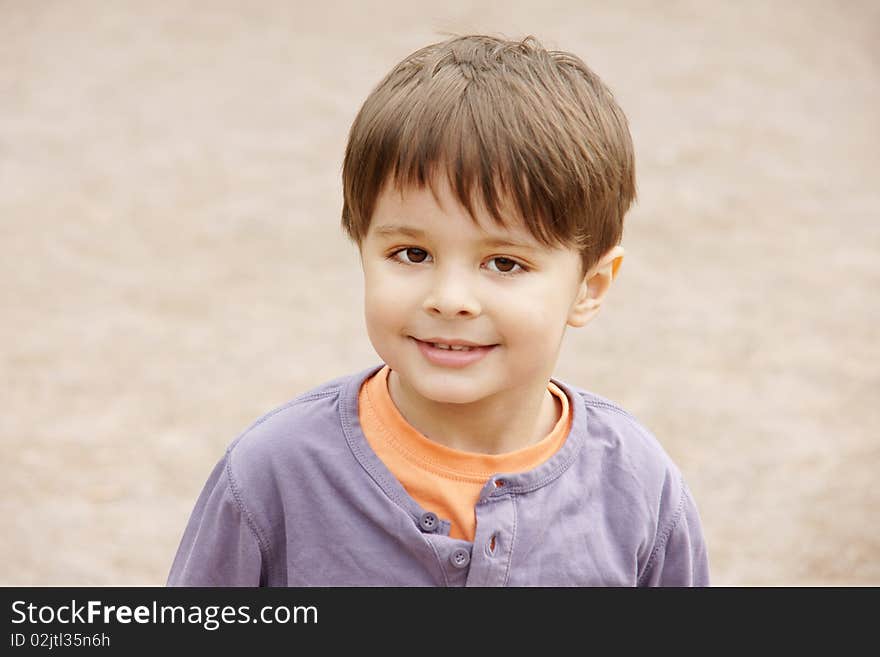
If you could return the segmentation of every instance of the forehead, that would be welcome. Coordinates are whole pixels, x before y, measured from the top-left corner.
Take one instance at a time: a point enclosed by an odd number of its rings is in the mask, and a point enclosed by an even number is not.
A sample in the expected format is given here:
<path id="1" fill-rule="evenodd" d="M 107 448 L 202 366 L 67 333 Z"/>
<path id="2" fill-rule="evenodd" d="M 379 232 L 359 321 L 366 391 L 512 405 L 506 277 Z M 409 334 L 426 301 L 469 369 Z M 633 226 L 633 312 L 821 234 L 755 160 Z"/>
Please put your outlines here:
<path id="1" fill-rule="evenodd" d="M 377 239 L 388 239 L 396 237 L 423 239 L 444 234 L 452 234 L 461 239 L 475 240 L 487 246 L 519 246 L 525 248 L 539 248 L 540 244 L 530 232 L 524 222 L 509 209 L 510 205 L 506 203 L 502 213 L 504 217 L 497 221 L 481 203 L 475 203 L 471 212 L 453 195 L 446 181 L 437 181 L 433 186 L 415 187 L 398 187 L 392 184 L 385 185 L 378 197 L 369 230 Z"/>

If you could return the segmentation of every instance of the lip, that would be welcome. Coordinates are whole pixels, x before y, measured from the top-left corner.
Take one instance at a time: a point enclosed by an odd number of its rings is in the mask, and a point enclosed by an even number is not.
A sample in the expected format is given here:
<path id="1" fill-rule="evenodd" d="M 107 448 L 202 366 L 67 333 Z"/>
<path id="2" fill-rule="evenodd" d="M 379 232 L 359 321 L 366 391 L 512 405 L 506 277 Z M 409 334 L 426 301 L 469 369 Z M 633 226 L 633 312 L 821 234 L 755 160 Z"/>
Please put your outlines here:
<path id="1" fill-rule="evenodd" d="M 417 339 L 418 341 L 426 343 L 432 343 L 447 344 L 453 346 L 484 347 L 489 347 L 495 345 L 482 345 L 480 344 L 458 339 L 449 339 L 441 337 L 432 337 L 424 340 Z"/>
<path id="2" fill-rule="evenodd" d="M 466 367 L 481 360 L 493 350 L 497 345 L 478 346 L 468 351 L 455 351 L 433 347 L 430 343 L 414 338 L 410 338 L 415 341 L 419 349 L 426 359 L 433 364 L 444 367 L 459 368 Z M 463 341 L 452 341 L 446 342 L 441 339 L 436 339 L 431 341 L 446 344 L 462 344 L 469 347 L 474 344 Z"/>

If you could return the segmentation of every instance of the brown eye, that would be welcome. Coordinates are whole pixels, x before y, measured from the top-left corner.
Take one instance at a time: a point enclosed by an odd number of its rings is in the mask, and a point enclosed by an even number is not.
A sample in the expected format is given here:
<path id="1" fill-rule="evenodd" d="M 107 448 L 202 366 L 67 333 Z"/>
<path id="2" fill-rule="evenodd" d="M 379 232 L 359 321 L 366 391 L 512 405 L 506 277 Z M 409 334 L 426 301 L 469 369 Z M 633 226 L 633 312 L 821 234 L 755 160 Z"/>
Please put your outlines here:
<path id="1" fill-rule="evenodd" d="M 505 273 L 509 273 L 519 264 L 514 261 L 506 258 L 499 258 L 501 257 L 492 259 L 496 262 L 496 266 L 500 272 Z"/>
<path id="2" fill-rule="evenodd" d="M 425 251 L 417 248 L 408 248 L 404 250 L 406 251 L 407 258 L 410 262 L 419 263 L 423 262 L 427 254 Z"/>

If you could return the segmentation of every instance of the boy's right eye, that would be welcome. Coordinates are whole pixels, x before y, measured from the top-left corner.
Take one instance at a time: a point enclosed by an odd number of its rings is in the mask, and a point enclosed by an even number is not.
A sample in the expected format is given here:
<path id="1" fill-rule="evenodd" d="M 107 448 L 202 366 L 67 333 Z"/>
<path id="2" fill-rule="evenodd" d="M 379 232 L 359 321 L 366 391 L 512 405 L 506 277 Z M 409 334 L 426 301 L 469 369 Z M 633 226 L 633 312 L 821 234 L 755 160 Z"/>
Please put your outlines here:
<path id="1" fill-rule="evenodd" d="M 407 247 L 394 252 L 389 257 L 403 263 L 412 264 L 418 264 L 424 261 L 427 256 L 427 252 L 421 249 L 412 247 Z M 406 259 L 401 261 L 400 254 L 406 254 Z"/>

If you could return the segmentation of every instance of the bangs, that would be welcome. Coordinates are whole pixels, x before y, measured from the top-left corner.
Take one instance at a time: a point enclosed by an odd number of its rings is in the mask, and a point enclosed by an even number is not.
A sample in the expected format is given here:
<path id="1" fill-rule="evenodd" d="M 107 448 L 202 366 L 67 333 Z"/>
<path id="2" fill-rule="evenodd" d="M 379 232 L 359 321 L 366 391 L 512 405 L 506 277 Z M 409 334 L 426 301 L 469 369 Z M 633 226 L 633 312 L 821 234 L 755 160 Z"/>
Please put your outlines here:
<path id="1" fill-rule="evenodd" d="M 496 110 L 503 96 L 500 91 L 441 74 L 426 82 L 423 93 L 410 107 L 396 140 L 388 144 L 392 166 L 386 174 L 388 179 L 399 188 L 429 186 L 436 198 L 439 176 L 445 176 L 454 195 L 475 222 L 479 209 L 485 210 L 498 226 L 510 228 L 512 224 L 522 224 L 544 246 L 560 246 L 571 243 L 570 226 L 564 226 L 560 219 L 563 215 L 553 204 L 549 194 L 552 183 L 533 174 L 545 169 L 549 162 L 536 161 L 538 154 L 523 146 L 527 141 L 512 138 L 511 129 L 519 122 L 513 121 L 508 106 L 506 115 Z"/>
<path id="2" fill-rule="evenodd" d="M 437 198 L 437 183 L 445 176 L 453 194 L 475 223 L 481 208 L 501 227 L 523 225 L 538 242 L 548 247 L 570 247 L 582 251 L 585 264 L 599 256 L 596 250 L 620 242 L 623 216 L 635 196 L 633 153 L 626 120 L 599 79 L 572 55 L 541 50 L 532 39 L 512 43 L 487 37 L 457 39 L 420 49 L 395 67 L 367 98 L 352 126 L 343 166 L 343 226 L 358 244 L 365 238 L 378 195 L 384 186 L 430 188 Z"/>

